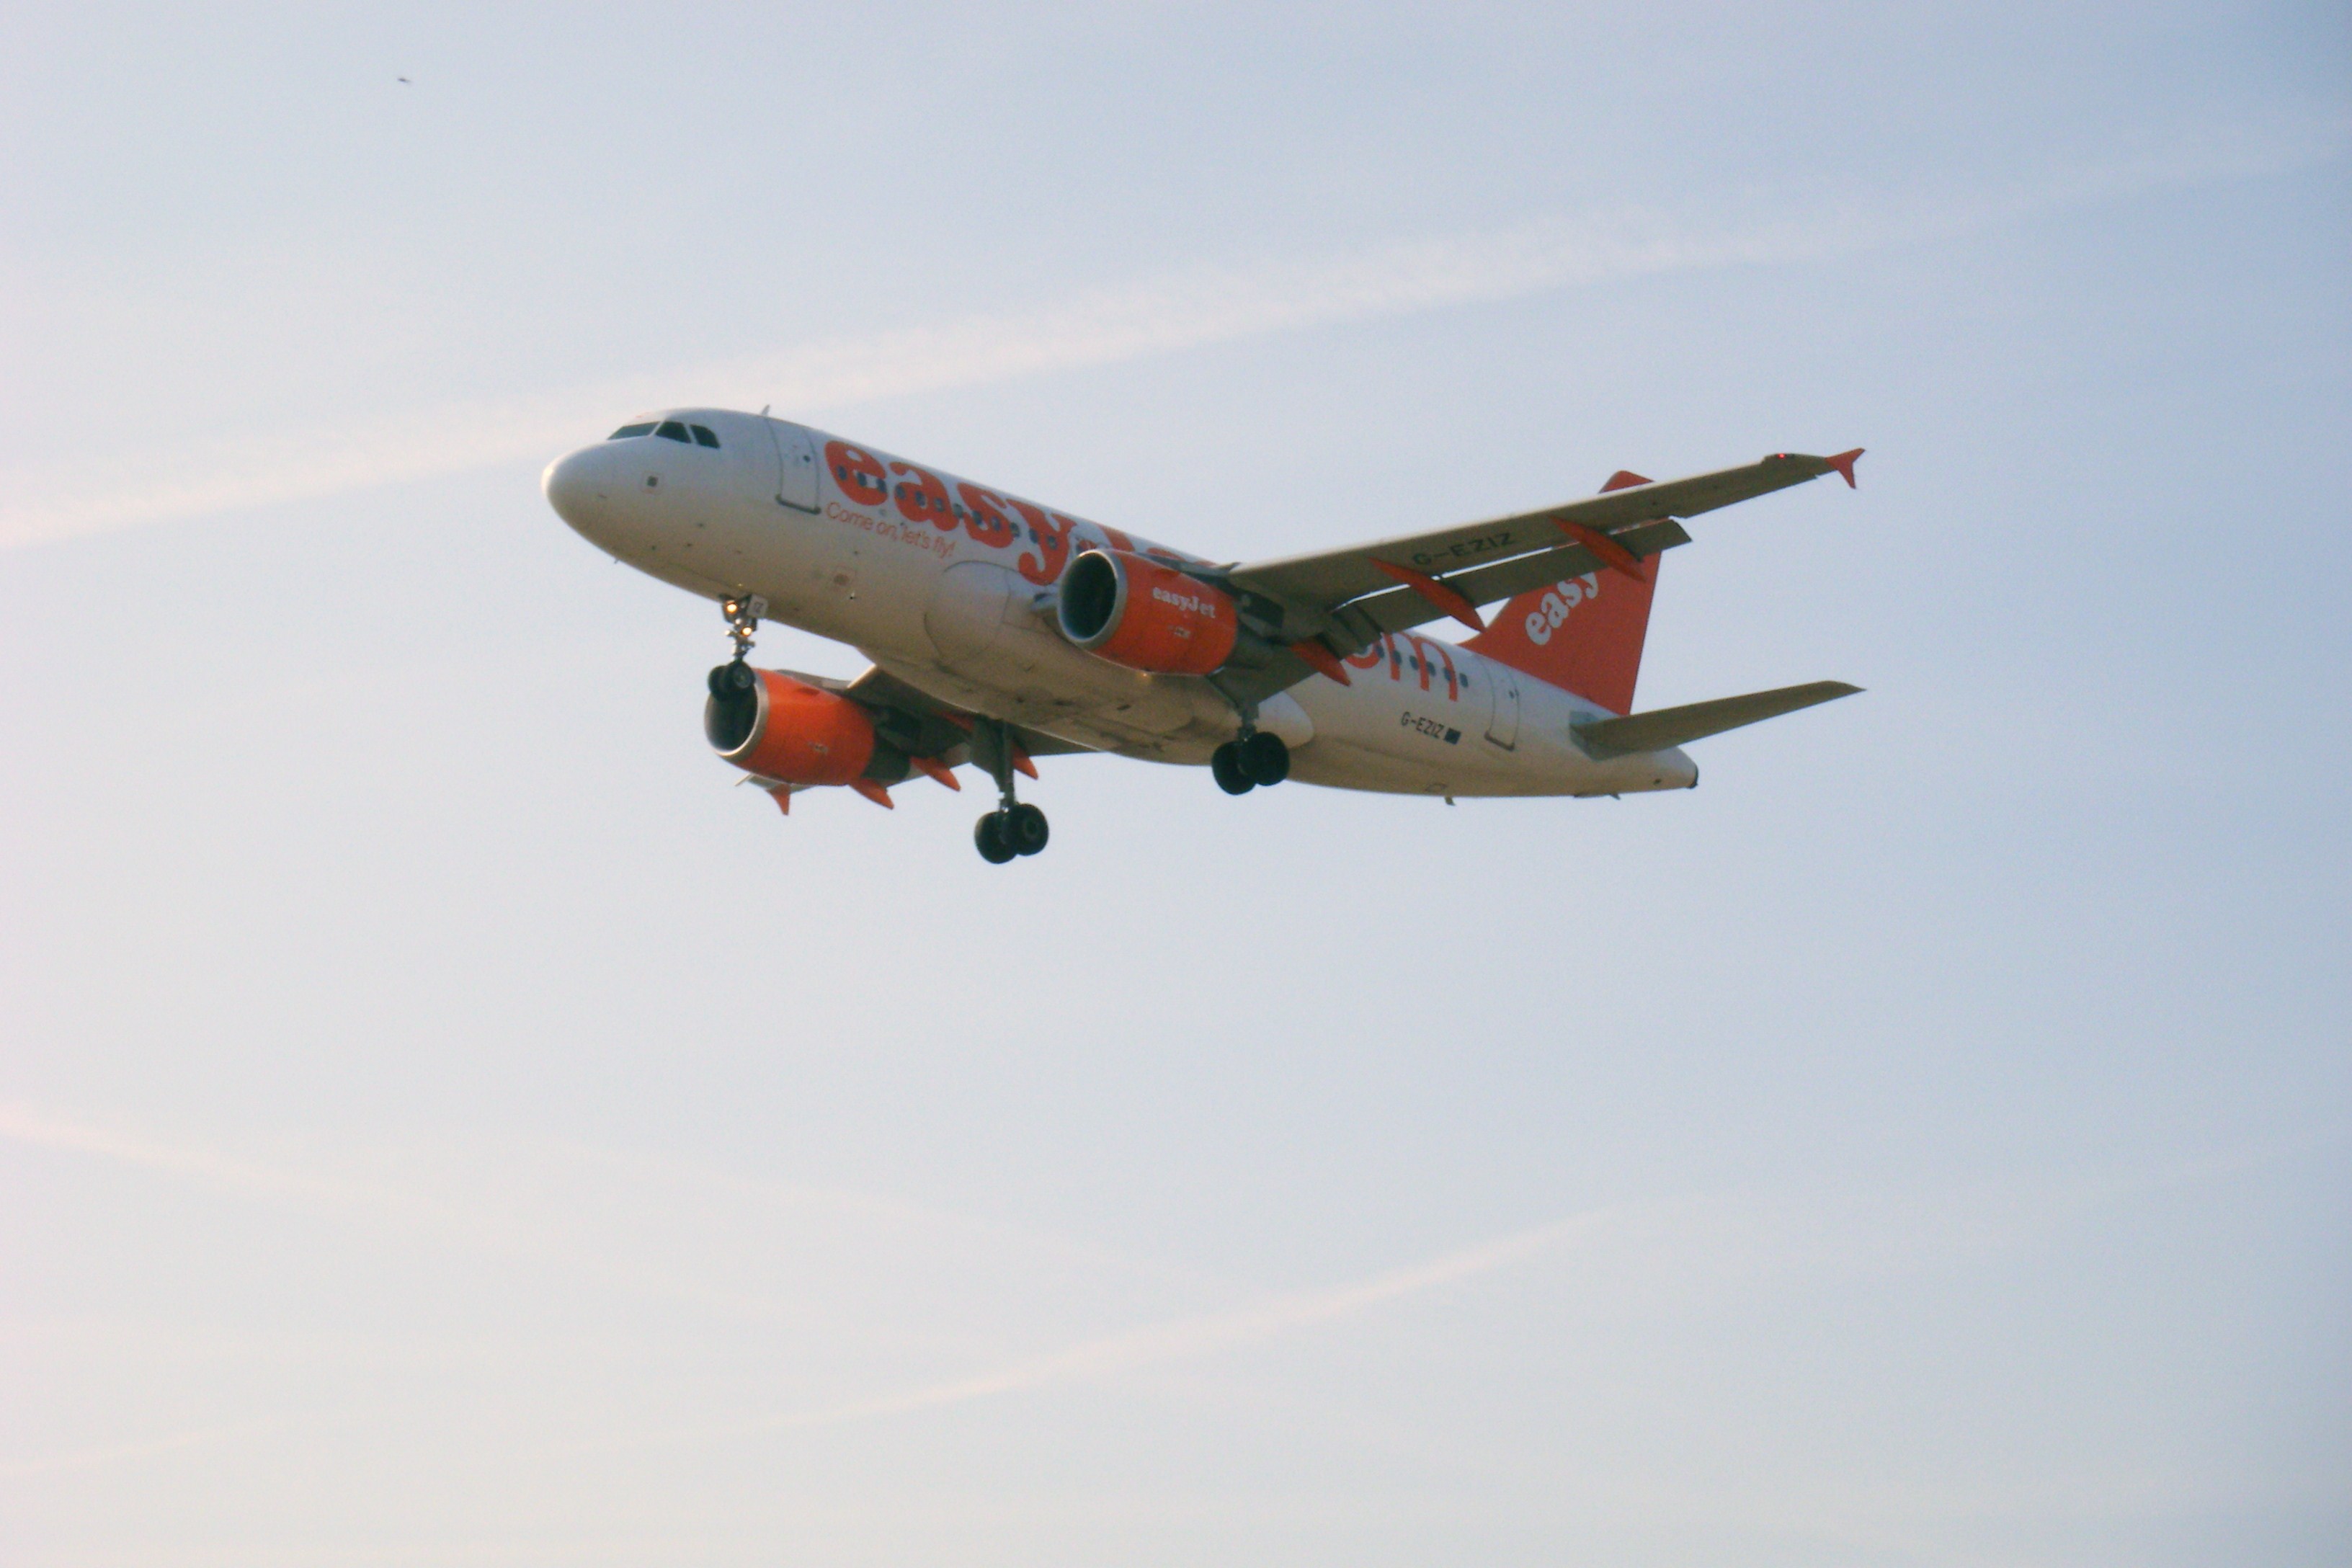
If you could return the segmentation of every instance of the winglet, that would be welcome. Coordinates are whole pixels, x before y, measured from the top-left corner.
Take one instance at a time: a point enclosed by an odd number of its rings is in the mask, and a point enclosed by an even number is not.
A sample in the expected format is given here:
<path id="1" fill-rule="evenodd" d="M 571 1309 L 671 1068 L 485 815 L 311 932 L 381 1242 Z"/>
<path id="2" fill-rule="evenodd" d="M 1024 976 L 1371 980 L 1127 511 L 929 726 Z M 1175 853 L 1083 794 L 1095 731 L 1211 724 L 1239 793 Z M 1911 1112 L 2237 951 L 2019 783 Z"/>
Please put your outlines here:
<path id="1" fill-rule="evenodd" d="M 1289 650 L 1318 671 L 1345 687 L 1352 684 L 1346 667 L 1320 640 L 1309 638 L 1289 646 Z"/>
<path id="2" fill-rule="evenodd" d="M 1823 459 L 1831 470 L 1838 473 L 1851 488 L 1857 488 L 1854 474 L 1854 465 L 1857 458 L 1864 454 L 1865 448 L 1855 448 Z"/>
<path id="3" fill-rule="evenodd" d="M 1486 628 L 1475 605 L 1464 595 L 1437 579 L 1412 569 L 1373 558 L 1369 563 L 1379 571 L 1414 591 L 1430 603 L 1476 632 L 1483 633 Z"/>
<path id="4" fill-rule="evenodd" d="M 1601 488 L 1601 493 L 1607 493 L 1623 489 L 1654 483 L 1653 479 L 1622 468 L 1611 476 Z"/>

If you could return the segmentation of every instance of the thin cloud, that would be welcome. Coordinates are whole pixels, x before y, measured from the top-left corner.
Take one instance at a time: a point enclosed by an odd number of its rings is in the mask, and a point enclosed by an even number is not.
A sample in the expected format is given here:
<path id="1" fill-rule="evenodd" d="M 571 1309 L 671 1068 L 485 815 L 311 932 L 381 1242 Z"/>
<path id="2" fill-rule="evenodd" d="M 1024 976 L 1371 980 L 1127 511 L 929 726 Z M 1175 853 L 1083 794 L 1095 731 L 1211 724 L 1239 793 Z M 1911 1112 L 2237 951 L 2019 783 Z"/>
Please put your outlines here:
<path id="1" fill-rule="evenodd" d="M 1873 1276 L 1945 1268 L 1962 1256 L 2014 1249 L 2122 1203 L 2237 1177 L 2297 1152 L 2284 1146 L 2226 1151 L 2153 1170 L 2088 1174 L 2066 1180 L 1881 1195 L 1870 1200 L 1729 1191 L 1602 1206 L 1344 1285 L 1282 1295 L 1248 1307 L 1181 1317 L 1088 1339 L 1060 1351 L 1010 1361 L 991 1370 L 888 1394 L 733 1425 L 670 1433 L 648 1441 L 741 1437 L 905 1415 L 1125 1373 L 1265 1342 L 1567 1249 L 1613 1240 L 1672 1241 L 1680 1253 L 1706 1252 L 1705 1268 L 1727 1270 L 1750 1282 L 1842 1265 Z M 1737 1244 L 1763 1236 L 1761 1253 Z"/>
<path id="2" fill-rule="evenodd" d="M 1808 261 L 1991 227 L 2032 215 L 2145 191 L 2269 172 L 2336 155 L 2347 139 L 2346 124 L 2329 123 L 2204 140 L 2194 152 L 2072 169 L 2016 187 L 1892 201 L 1755 197 L 1698 214 L 1618 213 L 1379 247 L 1355 255 L 1189 271 L 1091 292 L 1047 306 L 571 387 L 527 398 L 452 404 L 289 441 L 281 432 L 226 457 L 216 448 L 152 458 L 154 477 L 93 490 L 14 475 L 13 493 L 29 499 L 0 519 L 0 549 L 243 508 L 309 500 L 373 486 L 436 477 L 552 455 L 625 411 L 687 401 L 776 406 L 797 415 L 820 415 L 883 398 L 1000 383 L 1028 375 L 1097 367 L 1266 335 L 1505 300 L 1641 276 Z"/>
<path id="3" fill-rule="evenodd" d="M 322 1209 L 383 1208 L 394 1201 L 391 1194 L 246 1160 L 214 1151 L 153 1140 L 141 1134 L 43 1113 L 21 1103 L 0 1102 L 0 1137 L 26 1144 L 94 1156 L 176 1176 L 251 1199 L 314 1211 Z"/>
<path id="4" fill-rule="evenodd" d="M 1084 1379 L 1100 1378 L 1262 1342 L 1290 1332 L 1353 1316 L 1380 1305 L 1492 1272 L 1575 1242 L 1595 1240 L 1642 1214 L 1657 1214 L 1664 1205 L 1602 1207 L 1339 1287 L 1286 1294 L 1252 1307 L 1180 1318 L 1090 1339 L 1060 1352 L 1013 1361 L 994 1370 L 895 1394 L 753 1422 L 730 1430 L 732 1435 L 751 1435 L 916 1412 Z"/>
<path id="5" fill-rule="evenodd" d="M 1190 272 L 1087 293 L 1032 311 L 996 314 L 568 388 L 522 399 L 454 404 L 289 440 L 281 433 L 236 453 L 174 454 L 154 479 L 93 493 L 52 492 L 0 520 L 0 548 L 237 509 L 314 500 L 383 483 L 415 480 L 551 456 L 633 410 L 691 401 L 777 408 L 811 416 L 889 397 L 988 384 L 1053 372 L 1097 367 L 1279 332 L 1486 301 L 1643 274 L 1801 258 L 1855 243 L 1853 220 L 1832 213 L 1810 224 L 1775 221 L 1727 234 L 1689 235 L 1640 217 L 1575 226 L 1555 224 L 1392 246 L 1349 258 Z"/>
<path id="6" fill-rule="evenodd" d="M 2238 1177 L 2298 1151 L 2270 1147 L 2222 1151 L 2154 1170 L 2080 1173 L 2066 1178 L 1892 1193 L 1715 1192 L 1601 1206 L 1338 1285 L 1272 1295 L 1242 1306 L 1175 1315 L 916 1386 L 752 1419 L 588 1442 L 591 1449 L 740 1438 L 912 1415 L 1124 1375 L 1233 1351 L 1368 1314 L 1381 1307 L 1574 1250 L 1632 1245 L 1648 1260 L 1608 1270 L 1612 1291 L 1662 1289 L 1670 1277 L 1712 1289 L 1735 1278 L 1750 1292 L 1771 1279 L 1939 1271 L 1967 1258 L 2042 1242 L 2101 1209 Z M 934 1246 L 953 1227 L 991 1254 L 1012 1250 L 1037 1259 L 1042 1238 L 860 1194 L 771 1185 L 701 1168 L 562 1146 L 523 1156 L 524 1169 L 465 1167 L 467 1202 L 453 1203 L 446 1184 L 354 1181 L 0 1102 L 0 1139 L 129 1164 L 275 1206 L 431 1233 L 445 1241 L 553 1265 L 625 1291 L 692 1302 L 737 1317 L 770 1318 L 779 1302 L 693 1280 L 668 1251 L 645 1252 L 626 1236 L 562 1239 L 561 1217 L 527 1201 L 552 1174 L 541 1157 L 553 1152 L 572 1181 L 619 1174 L 627 1185 L 749 1203 L 740 1238 L 764 1228 L 779 1205 L 836 1211 L 887 1258 L 928 1232 Z M 130 1461 L 261 1430 L 253 1426 L 210 1427 L 12 1464 L 0 1460 L 0 1480 Z M 1133 1266 L 1074 1248 L 1098 1268 Z"/>
<path id="7" fill-rule="evenodd" d="M 37 1460 L 0 1464 L 0 1480 L 20 1480 L 150 1458 L 190 1448 L 283 1430 L 293 1424 L 283 1419 L 211 1426 L 157 1437 L 74 1450 Z"/>
<path id="8" fill-rule="evenodd" d="M 383 1170 L 391 1180 L 345 1173 L 313 1158 L 294 1162 L 261 1159 L 0 1100 L 0 1140 L 127 1164 L 247 1201 L 341 1224 L 381 1226 L 444 1246 L 550 1266 L 635 1294 L 688 1301 L 733 1319 L 772 1319 L 791 1305 L 766 1293 L 702 1282 L 667 1256 L 635 1258 L 625 1242 L 615 1247 L 611 1203 L 548 1202 L 547 1191 L 671 1194 L 695 1212 L 724 1214 L 746 1234 L 768 1234 L 789 1215 L 804 1237 L 812 1226 L 932 1252 L 1026 1258 L 1081 1276 L 1191 1290 L 1231 1290 L 1226 1282 L 1046 1232 L 846 1189 L 764 1181 L 667 1157 L 600 1149 L 565 1141 L 379 1150 L 374 1158 L 339 1162 L 352 1171 Z M 584 1210 L 591 1235 L 579 1234 Z"/>

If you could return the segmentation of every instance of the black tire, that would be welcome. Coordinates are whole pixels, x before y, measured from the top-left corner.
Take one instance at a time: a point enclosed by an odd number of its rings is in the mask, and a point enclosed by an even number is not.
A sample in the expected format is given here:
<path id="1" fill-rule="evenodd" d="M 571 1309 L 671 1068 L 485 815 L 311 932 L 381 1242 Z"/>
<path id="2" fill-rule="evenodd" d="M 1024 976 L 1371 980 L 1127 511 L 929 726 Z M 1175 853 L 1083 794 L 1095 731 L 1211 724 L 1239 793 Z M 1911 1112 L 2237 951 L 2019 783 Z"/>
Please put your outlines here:
<path id="1" fill-rule="evenodd" d="M 982 858 L 992 864 L 1003 864 L 1014 858 L 1016 851 L 1008 840 L 1005 831 L 1004 814 L 998 812 L 982 816 L 976 824 L 974 833 L 975 845 Z"/>
<path id="2" fill-rule="evenodd" d="M 1024 804 L 1015 805 L 1004 814 L 1005 825 L 1002 831 L 1003 838 L 1019 856 L 1034 856 L 1045 847 L 1049 838 L 1049 826 L 1045 813 L 1035 805 Z"/>
<path id="3" fill-rule="evenodd" d="M 732 688 L 729 677 L 732 667 L 729 665 L 719 665 L 712 668 L 709 673 L 707 683 L 709 693 L 715 698 L 725 699 L 732 694 Z"/>
<path id="4" fill-rule="evenodd" d="M 1257 731 L 1238 743 L 1239 762 L 1243 771 L 1253 784 L 1270 787 L 1284 782 L 1290 773 L 1290 757 L 1288 748 L 1279 736 L 1265 731 Z"/>
<path id="5" fill-rule="evenodd" d="M 1255 785 L 1244 771 L 1237 746 L 1233 742 L 1226 742 L 1217 747 L 1213 753 L 1210 765 L 1218 785 L 1227 794 L 1236 795 L 1246 794 Z"/>

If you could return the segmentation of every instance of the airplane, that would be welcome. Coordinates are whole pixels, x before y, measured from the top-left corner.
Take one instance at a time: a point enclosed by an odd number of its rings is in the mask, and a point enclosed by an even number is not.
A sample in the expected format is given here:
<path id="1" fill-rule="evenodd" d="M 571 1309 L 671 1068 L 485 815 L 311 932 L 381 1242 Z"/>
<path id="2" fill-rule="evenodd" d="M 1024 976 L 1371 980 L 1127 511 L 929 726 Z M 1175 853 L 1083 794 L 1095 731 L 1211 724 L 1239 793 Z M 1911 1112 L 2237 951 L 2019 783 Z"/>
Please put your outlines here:
<path id="1" fill-rule="evenodd" d="M 1034 758 L 1091 752 L 1207 768 L 1229 795 L 1297 779 L 1325 786 L 1433 797 L 1596 796 L 1696 787 L 1686 742 L 1857 692 L 1826 680 L 1637 714 L 1632 703 L 1662 552 L 1691 541 L 1681 521 L 1835 472 L 1852 488 L 1859 448 L 1827 457 L 1791 454 L 1661 483 L 1621 469 L 1593 496 L 1497 519 L 1247 563 L 1211 562 L 793 422 L 709 407 L 643 415 L 546 468 L 542 493 L 564 522 L 615 559 L 720 605 L 734 654 L 709 673 L 704 724 L 710 746 L 789 815 L 794 794 L 839 785 L 888 807 L 891 788 L 919 773 L 960 791 L 956 769 L 970 763 L 995 784 L 999 802 L 974 827 L 978 852 L 995 865 L 1039 852 L 1050 837 L 1045 813 L 1016 797 L 1014 775 L 1038 778 Z M 748 656 L 763 618 L 855 647 L 871 665 L 854 679 L 752 667 Z M 1473 634 L 1457 643 L 1416 629 L 1449 616 Z"/>

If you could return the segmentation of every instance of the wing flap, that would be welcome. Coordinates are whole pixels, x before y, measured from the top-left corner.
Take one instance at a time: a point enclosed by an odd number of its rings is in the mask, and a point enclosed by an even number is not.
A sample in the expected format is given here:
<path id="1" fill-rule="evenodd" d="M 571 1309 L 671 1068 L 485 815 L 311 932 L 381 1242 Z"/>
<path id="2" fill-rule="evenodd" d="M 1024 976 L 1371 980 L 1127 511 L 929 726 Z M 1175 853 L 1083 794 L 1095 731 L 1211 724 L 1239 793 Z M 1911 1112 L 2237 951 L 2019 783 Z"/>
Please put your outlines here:
<path id="1" fill-rule="evenodd" d="M 1443 581 L 1475 605 L 1498 602 L 1558 581 L 1606 570 L 1606 565 L 1584 544 L 1571 544 L 1532 552 L 1449 576 Z M 1370 595 L 1344 605 L 1333 618 L 1351 644 L 1343 652 L 1358 652 L 1383 633 L 1403 631 L 1442 617 L 1446 613 L 1407 587 Z M 1613 538 L 1633 554 L 1646 557 L 1692 542 L 1689 534 L 1673 519 L 1664 519 L 1619 531 Z"/>
<path id="2" fill-rule="evenodd" d="M 1843 682 L 1820 681 L 1577 725 L 1575 735 L 1585 751 L 1598 760 L 1670 748 L 1855 693 L 1862 689 Z"/>

